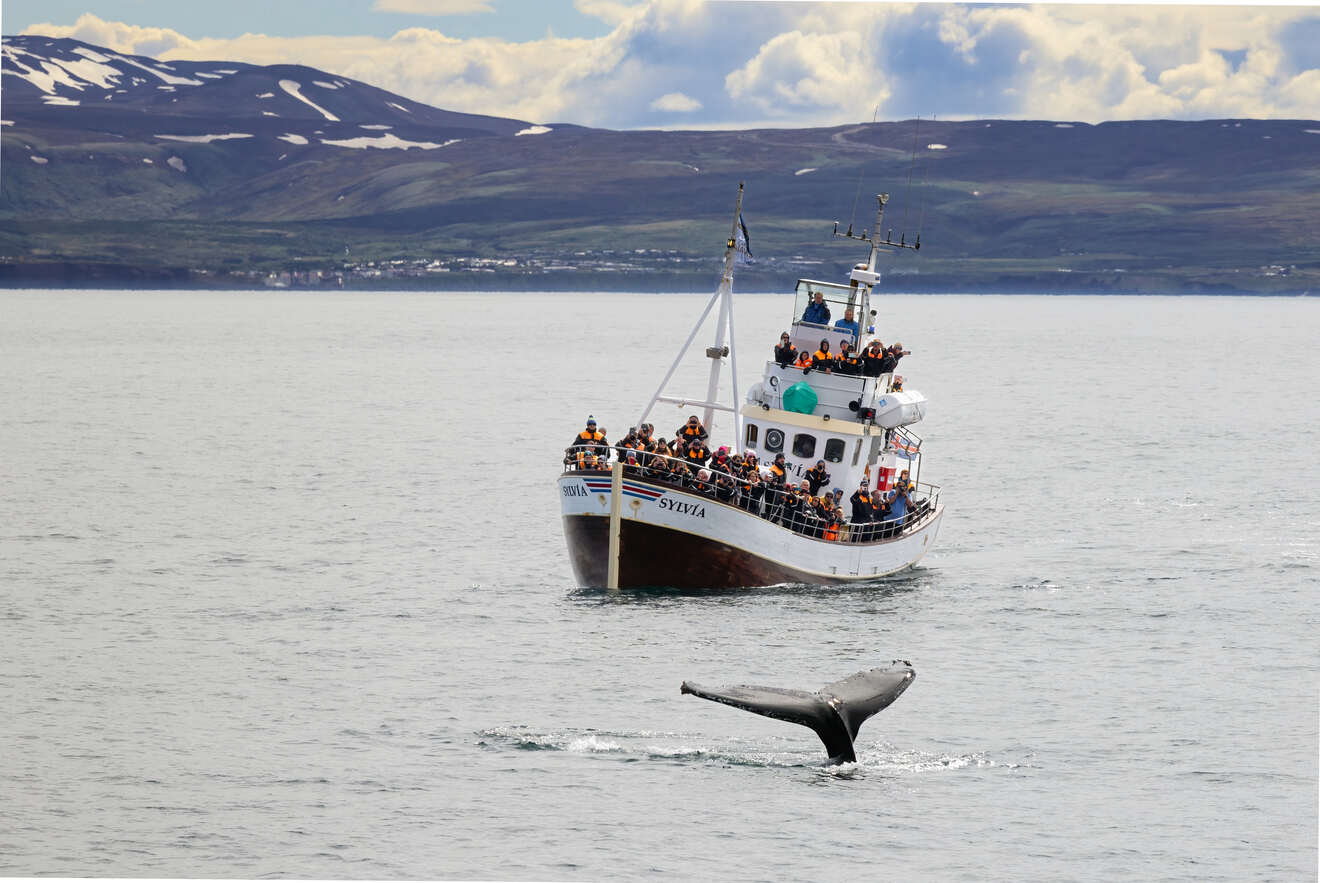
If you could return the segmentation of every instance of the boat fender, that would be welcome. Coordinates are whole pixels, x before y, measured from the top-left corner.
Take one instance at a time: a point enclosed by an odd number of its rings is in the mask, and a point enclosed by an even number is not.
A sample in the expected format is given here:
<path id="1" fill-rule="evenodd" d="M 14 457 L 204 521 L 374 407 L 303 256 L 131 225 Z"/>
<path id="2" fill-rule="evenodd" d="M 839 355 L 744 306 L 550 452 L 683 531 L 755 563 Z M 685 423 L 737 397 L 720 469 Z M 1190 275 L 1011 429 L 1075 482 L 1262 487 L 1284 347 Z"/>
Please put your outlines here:
<path id="1" fill-rule="evenodd" d="M 766 403 L 762 403 L 761 407 L 762 407 L 763 410 L 768 412 L 770 409 L 770 405 Z"/>
<path id="2" fill-rule="evenodd" d="M 828 421 L 831 419 L 829 414 L 825 414 L 821 416 L 823 421 Z"/>
<path id="3" fill-rule="evenodd" d="M 860 400 L 853 400 L 848 402 L 848 406 L 849 410 L 855 412 L 859 410 L 860 404 Z"/>

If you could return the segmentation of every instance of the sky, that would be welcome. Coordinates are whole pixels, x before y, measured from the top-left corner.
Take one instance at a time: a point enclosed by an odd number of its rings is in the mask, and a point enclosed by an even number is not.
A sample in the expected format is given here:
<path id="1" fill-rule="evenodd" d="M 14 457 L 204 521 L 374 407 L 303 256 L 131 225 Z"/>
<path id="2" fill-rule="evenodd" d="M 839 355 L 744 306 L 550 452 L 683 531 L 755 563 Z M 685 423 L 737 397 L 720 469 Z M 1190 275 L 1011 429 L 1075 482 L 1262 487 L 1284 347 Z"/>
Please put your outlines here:
<path id="1" fill-rule="evenodd" d="M 1261 6 L 757 2 L 753 0 L 226 0 L 222 4 L 164 0 L 3 0 L 0 27 L 5 34 L 34 33 L 65 37 L 159 59 L 306 64 L 448 110 L 488 114 L 541 123 L 572 123 L 618 129 L 798 127 L 917 117 L 951 120 L 991 118 L 1067 120 L 1262 118 L 1320 119 L 1320 6 Z"/>

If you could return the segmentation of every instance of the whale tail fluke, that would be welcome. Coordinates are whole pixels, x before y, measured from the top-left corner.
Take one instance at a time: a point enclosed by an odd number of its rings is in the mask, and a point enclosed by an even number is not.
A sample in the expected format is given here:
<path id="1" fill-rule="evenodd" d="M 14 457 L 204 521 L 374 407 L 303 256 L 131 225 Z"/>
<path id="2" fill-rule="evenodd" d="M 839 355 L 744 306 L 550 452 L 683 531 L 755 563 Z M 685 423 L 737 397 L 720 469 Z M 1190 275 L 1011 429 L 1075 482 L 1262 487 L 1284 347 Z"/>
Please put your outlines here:
<path id="1" fill-rule="evenodd" d="M 857 673 L 828 685 L 814 693 L 800 690 L 746 685 L 729 686 L 712 689 L 684 681 L 680 689 L 681 694 L 690 694 L 776 719 L 806 726 L 814 731 L 823 742 L 831 764 L 856 762 L 853 744 L 862 723 L 891 704 L 907 689 L 916 675 L 909 662 L 895 660 L 890 666 Z"/>

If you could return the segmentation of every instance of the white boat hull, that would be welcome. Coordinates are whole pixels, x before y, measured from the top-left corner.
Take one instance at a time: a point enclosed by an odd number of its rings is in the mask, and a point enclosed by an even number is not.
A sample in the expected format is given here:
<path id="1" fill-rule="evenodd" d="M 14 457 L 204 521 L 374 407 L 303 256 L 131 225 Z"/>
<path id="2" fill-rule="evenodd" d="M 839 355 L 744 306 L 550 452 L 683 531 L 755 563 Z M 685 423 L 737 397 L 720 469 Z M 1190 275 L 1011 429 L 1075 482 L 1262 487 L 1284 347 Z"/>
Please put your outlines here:
<path id="1" fill-rule="evenodd" d="M 938 505 L 911 524 L 902 535 L 878 541 L 825 540 L 800 534 L 741 508 L 683 488 L 625 476 L 620 508 L 619 587 L 668 586 L 683 588 L 724 588 L 797 582 L 823 584 L 858 582 L 902 571 L 916 564 L 935 541 L 944 510 Z M 590 587 L 605 587 L 608 564 L 611 497 L 609 472 L 567 472 L 559 478 L 561 508 L 572 561 L 579 584 Z"/>

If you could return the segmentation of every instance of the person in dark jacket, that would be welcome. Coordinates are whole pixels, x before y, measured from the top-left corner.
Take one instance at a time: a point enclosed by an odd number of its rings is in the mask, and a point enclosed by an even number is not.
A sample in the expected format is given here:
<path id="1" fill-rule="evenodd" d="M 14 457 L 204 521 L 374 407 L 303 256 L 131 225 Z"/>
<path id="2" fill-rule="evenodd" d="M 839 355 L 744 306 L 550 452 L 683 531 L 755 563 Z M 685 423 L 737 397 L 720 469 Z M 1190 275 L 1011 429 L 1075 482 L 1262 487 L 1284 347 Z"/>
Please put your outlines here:
<path id="1" fill-rule="evenodd" d="M 609 445 L 604 433 L 597 430 L 597 424 L 595 418 L 589 415 L 585 428 L 576 435 L 571 443 L 570 457 L 575 458 L 580 468 L 585 468 L 587 455 L 593 455 L 599 458 L 607 458 L 609 453 Z"/>
<path id="2" fill-rule="evenodd" d="M 855 541 L 863 541 L 866 537 L 867 531 L 866 526 L 871 523 L 873 515 L 873 509 L 868 480 L 863 478 L 858 489 L 850 498 L 852 515 L 851 520 L 854 525 L 852 536 Z"/>
<path id="3" fill-rule="evenodd" d="M 794 363 L 798 356 L 798 352 L 791 342 L 789 334 L 785 333 L 781 335 L 780 342 L 774 349 L 774 359 L 781 368 L 786 368 Z"/>
<path id="4" fill-rule="evenodd" d="M 880 369 L 881 363 L 885 354 L 884 344 L 876 338 L 861 352 L 860 359 L 863 375 L 867 377 L 875 377 L 883 373 Z"/>
<path id="5" fill-rule="evenodd" d="M 711 456 L 711 451 L 700 439 L 696 439 L 688 443 L 682 456 L 685 462 L 694 469 L 704 467 Z"/>
<path id="6" fill-rule="evenodd" d="M 807 323 L 821 325 L 827 325 L 831 315 L 828 305 L 823 301 L 823 292 L 817 291 L 814 295 L 814 300 L 805 308 L 801 321 Z"/>
<path id="7" fill-rule="evenodd" d="M 853 351 L 852 343 L 845 341 L 841 343 L 840 351 L 835 361 L 835 369 L 838 373 L 846 375 L 858 375 L 861 370 L 860 360 Z"/>
<path id="8" fill-rule="evenodd" d="M 804 476 L 805 481 L 809 483 L 810 494 L 814 497 L 818 494 L 820 488 L 830 484 L 830 476 L 825 467 L 825 462 L 822 460 L 818 460 L 816 466 L 811 469 L 807 470 Z"/>

